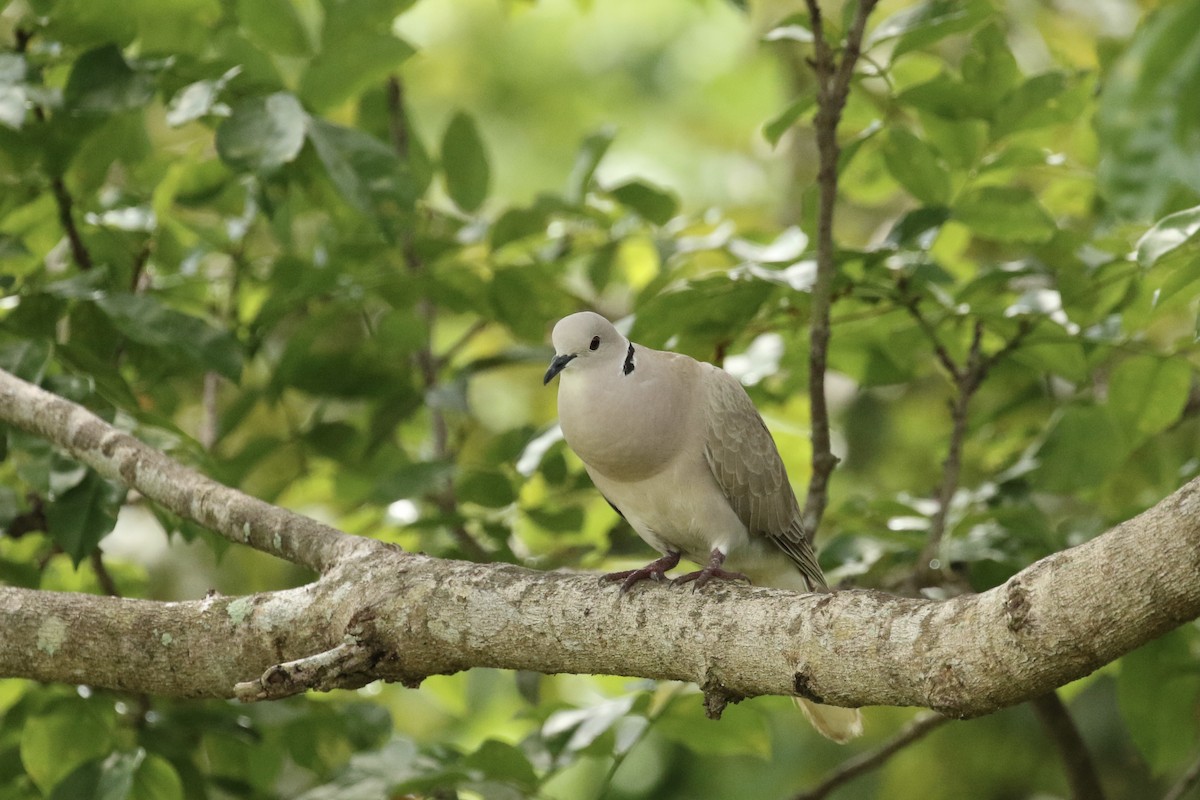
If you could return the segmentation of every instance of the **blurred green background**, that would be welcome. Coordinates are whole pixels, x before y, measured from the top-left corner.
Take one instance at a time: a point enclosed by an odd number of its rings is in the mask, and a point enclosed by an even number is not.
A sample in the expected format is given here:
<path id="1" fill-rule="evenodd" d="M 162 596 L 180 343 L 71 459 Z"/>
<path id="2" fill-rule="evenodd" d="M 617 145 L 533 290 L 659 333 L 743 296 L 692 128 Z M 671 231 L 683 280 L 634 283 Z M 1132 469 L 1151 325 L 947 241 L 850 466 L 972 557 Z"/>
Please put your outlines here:
<path id="1" fill-rule="evenodd" d="M 554 389 L 541 386 L 551 324 L 587 306 L 628 324 L 636 341 L 723 363 L 744 381 L 771 428 L 798 489 L 808 480 L 807 328 L 817 200 L 808 20 L 797 2 L 431 0 L 17 0 L 0 14 L 0 366 L 79 402 L 220 481 L 343 528 L 443 557 L 598 570 L 641 564 L 652 555 L 597 494 L 554 432 Z M 831 582 L 908 592 L 946 485 L 951 498 L 937 558 L 950 574 L 929 596 L 994 587 L 1034 560 L 1092 537 L 1160 500 L 1200 471 L 1197 381 L 1200 111 L 1200 3 L 895 0 L 876 9 L 844 120 L 830 391 L 838 469 L 818 542 Z M 820 739 L 782 697 L 750 700 L 707 722 L 696 687 L 587 676 L 541 676 L 474 670 L 407 689 L 390 685 L 253 706 L 123 696 L 89 689 L 0 680 L 0 798 L 773 798 L 795 797 L 850 757 L 887 741 L 917 713 L 912 709 L 866 709 L 867 736 L 844 748 Z M 79 468 L 23 432 L 0 428 L 0 581 L 16 586 L 167 599 L 267 591 L 308 581 L 303 570 L 226 543 Z M 1061 691 L 1110 798 L 1160 796 L 1197 760 L 1198 630 L 1192 623 Z M 944 726 L 830 797 L 1017 798 L 1071 795 L 1054 744 L 1028 706 Z M 969 400 L 961 477 L 947 484 L 944 469 L 956 393 L 933 348 L 965 365 L 976 330 L 985 356 L 1009 348 Z M 839 37 L 854 6 L 827 5 L 830 36 Z"/>

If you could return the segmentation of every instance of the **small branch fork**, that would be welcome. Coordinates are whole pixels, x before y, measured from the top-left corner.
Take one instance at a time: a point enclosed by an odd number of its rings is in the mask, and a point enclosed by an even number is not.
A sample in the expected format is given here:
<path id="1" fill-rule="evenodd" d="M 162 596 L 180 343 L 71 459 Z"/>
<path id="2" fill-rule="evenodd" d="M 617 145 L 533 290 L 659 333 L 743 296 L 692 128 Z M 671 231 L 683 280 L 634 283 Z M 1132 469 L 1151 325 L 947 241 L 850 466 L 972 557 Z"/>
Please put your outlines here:
<path id="1" fill-rule="evenodd" d="M 976 320 L 972 329 L 971 340 L 964 363 L 957 362 L 946 348 L 933 325 L 921 311 L 917 298 L 907 293 L 907 288 L 902 283 L 903 305 L 930 341 L 937 359 L 954 385 L 954 396 L 950 404 L 952 429 L 940 484 L 937 491 L 938 506 L 930 522 L 929 534 L 918 560 L 914 582 L 916 586 L 934 585 L 947 575 L 939 556 L 947 525 L 949 510 L 960 483 L 963 450 L 965 446 L 970 402 L 992 369 L 1019 346 L 1033 328 L 1032 323 L 1023 320 L 1015 335 L 994 353 L 986 354 L 983 349 L 984 326 L 981 320 Z"/>
<path id="2" fill-rule="evenodd" d="M 809 538 L 815 537 L 828 502 L 828 482 L 839 460 L 832 453 L 825 383 L 830 335 L 830 315 L 833 281 L 836 269 L 833 223 L 838 190 L 838 165 L 840 149 L 837 139 L 837 130 L 848 95 L 856 63 L 859 58 L 867 21 L 878 0 L 860 0 L 852 25 L 846 36 L 846 46 L 839 59 L 825 37 L 824 23 L 818 0 L 806 0 L 814 37 L 812 65 L 817 81 L 817 109 L 814 122 L 819 156 L 818 184 L 820 195 L 817 237 L 817 274 L 812 290 L 812 300 L 809 363 L 809 390 L 812 436 L 811 474 L 802 519 Z"/>
<path id="3" fill-rule="evenodd" d="M 234 696 L 243 702 L 251 702 L 280 699 L 309 691 L 325 691 L 360 688 L 376 679 L 371 670 L 374 659 L 369 649 L 354 641 L 347 641 L 331 649 L 306 657 L 270 666 L 258 679 L 234 684 Z"/>

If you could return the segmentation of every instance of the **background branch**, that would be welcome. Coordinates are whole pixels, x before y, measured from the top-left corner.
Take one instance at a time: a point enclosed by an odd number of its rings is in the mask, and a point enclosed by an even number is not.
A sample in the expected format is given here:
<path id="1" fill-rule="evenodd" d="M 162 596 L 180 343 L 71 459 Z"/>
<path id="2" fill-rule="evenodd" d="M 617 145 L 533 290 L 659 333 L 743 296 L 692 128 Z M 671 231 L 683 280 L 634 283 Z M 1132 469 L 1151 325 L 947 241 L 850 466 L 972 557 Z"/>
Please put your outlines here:
<path id="1" fill-rule="evenodd" d="M 823 20 L 818 0 L 806 0 L 814 37 L 813 67 L 817 84 L 817 105 L 815 128 L 819 160 L 818 176 L 819 200 L 817 231 L 817 275 L 812 289 L 810 329 L 809 387 L 812 439 L 811 473 L 803 514 L 804 524 L 810 538 L 814 536 L 827 506 L 829 477 L 839 460 L 832 454 L 825 382 L 830 334 L 830 310 L 836 265 L 833 226 L 839 179 L 838 164 L 840 149 L 837 139 L 837 130 L 848 94 L 855 64 L 858 58 L 867 20 L 875 5 L 875 0 L 860 0 L 841 58 L 835 56 L 825 36 Z"/>
<path id="2" fill-rule="evenodd" d="M 844 784 L 883 765 L 893 756 L 951 720 L 947 717 L 935 712 L 928 712 L 919 715 L 912 720 L 892 739 L 880 746 L 847 759 L 825 777 L 820 784 L 795 796 L 792 800 L 820 800 Z"/>
<path id="3" fill-rule="evenodd" d="M 1064 703 L 1056 692 L 1049 692 L 1041 697 L 1034 699 L 1031 704 L 1050 740 L 1059 751 L 1073 800 L 1103 800 L 1104 794 L 1090 754 Z"/>

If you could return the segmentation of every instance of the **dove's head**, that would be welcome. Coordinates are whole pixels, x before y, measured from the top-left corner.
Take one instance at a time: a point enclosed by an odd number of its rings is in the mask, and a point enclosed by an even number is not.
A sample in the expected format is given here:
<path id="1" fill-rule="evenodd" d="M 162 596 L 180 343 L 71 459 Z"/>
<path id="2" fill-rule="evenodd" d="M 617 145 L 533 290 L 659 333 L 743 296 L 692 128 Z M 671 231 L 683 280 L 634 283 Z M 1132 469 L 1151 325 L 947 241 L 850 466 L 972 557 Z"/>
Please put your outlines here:
<path id="1" fill-rule="evenodd" d="M 586 311 L 570 315 L 562 319 L 555 325 L 552 335 L 552 342 L 556 353 L 545 375 L 544 384 L 548 382 L 570 365 L 572 370 L 603 368 L 608 364 L 616 372 L 627 357 L 629 343 L 607 319 L 595 313 Z"/>

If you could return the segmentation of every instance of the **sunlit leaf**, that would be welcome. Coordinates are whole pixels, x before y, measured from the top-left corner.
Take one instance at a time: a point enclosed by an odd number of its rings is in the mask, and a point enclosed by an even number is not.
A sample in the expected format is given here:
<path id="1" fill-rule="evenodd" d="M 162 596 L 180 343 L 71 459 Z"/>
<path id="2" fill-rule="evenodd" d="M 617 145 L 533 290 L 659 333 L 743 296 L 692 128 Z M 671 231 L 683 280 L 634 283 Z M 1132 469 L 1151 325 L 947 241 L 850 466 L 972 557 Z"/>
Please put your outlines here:
<path id="1" fill-rule="evenodd" d="M 1136 246 L 1136 256 L 1139 266 L 1150 268 L 1162 258 L 1192 240 L 1200 229 L 1200 205 L 1167 216 L 1160 220 L 1140 238 Z"/>
<path id="2" fill-rule="evenodd" d="M 763 36 L 763 41 L 769 42 L 784 41 L 791 41 L 801 43 L 810 43 L 815 40 L 811 28 L 811 23 L 807 13 L 795 13 L 781 20 L 769 29 Z"/>
<path id="3" fill-rule="evenodd" d="M 990 10 L 985 2 L 974 0 L 963 2 L 956 0 L 926 0 L 926 2 L 898 11 L 882 21 L 871 31 L 867 43 L 868 47 L 893 39 L 897 40 L 893 50 L 893 59 L 905 53 L 926 46 L 949 35 L 969 29 L 987 16 Z"/>
<path id="4" fill-rule="evenodd" d="M 264 97 L 254 97 L 240 102 L 234 106 L 230 117 L 222 122 L 217 131 L 216 144 L 218 152 L 226 163 L 236 168 L 265 172 L 270 172 L 294 160 L 299 154 L 304 144 L 309 118 L 297 99 L 289 93 L 280 92 Z"/>

